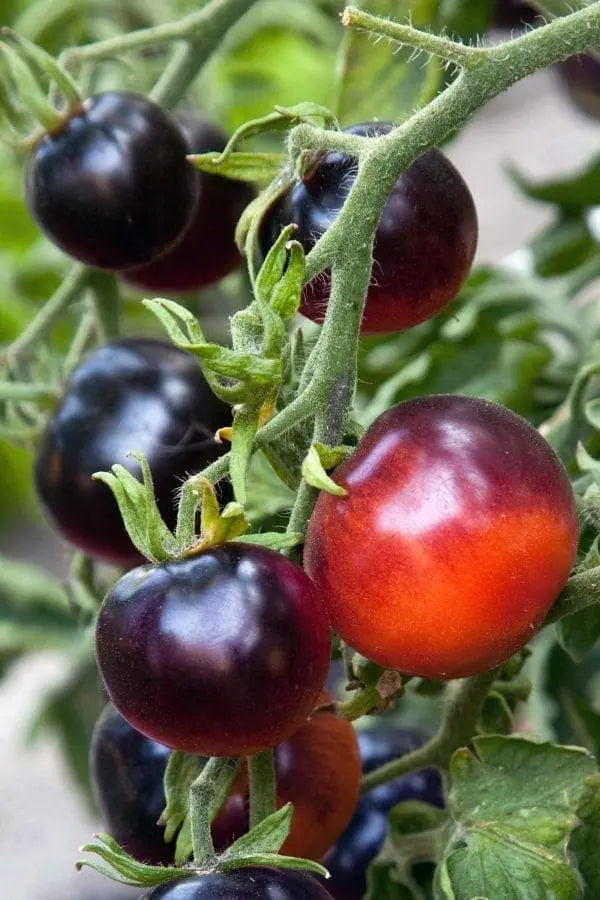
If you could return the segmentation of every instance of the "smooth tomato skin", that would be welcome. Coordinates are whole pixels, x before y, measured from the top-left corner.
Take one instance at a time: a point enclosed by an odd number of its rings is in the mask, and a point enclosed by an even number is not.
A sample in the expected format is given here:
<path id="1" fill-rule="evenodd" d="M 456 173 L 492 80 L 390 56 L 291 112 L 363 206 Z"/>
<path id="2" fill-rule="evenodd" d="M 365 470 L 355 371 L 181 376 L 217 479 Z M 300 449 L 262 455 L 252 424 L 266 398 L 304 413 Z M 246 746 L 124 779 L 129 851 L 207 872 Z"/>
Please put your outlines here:
<path id="1" fill-rule="evenodd" d="M 254 190 L 250 185 L 224 177 L 195 171 L 198 187 L 198 201 L 191 221 L 183 235 L 172 248 L 148 265 L 123 272 L 126 281 L 142 290 L 176 293 L 196 290 L 218 281 L 239 266 L 242 260 L 234 239 L 236 225 L 242 213 L 254 196 Z M 188 115 L 176 117 L 184 136 L 190 153 L 201 153 L 224 150 L 228 136 L 215 124 L 203 118 Z"/>
<path id="2" fill-rule="evenodd" d="M 194 211 L 198 194 L 197 174 L 186 158 L 188 150 L 184 137 L 169 113 L 143 95 L 127 92 L 105 92 L 89 98 L 57 131 L 45 135 L 33 150 L 26 172 L 26 199 L 30 212 L 39 226 L 54 243 L 71 256 L 95 267 L 121 269 L 148 262 L 167 250 L 184 231 Z"/>
<path id="3" fill-rule="evenodd" d="M 111 704 L 107 704 L 94 728 L 90 749 L 90 776 L 95 798 L 106 829 L 127 852 L 140 861 L 156 865 L 168 865 L 173 863 L 173 845 L 165 843 L 163 829 L 157 823 L 165 805 L 163 777 L 170 753 L 170 749 L 143 736 L 129 725 Z"/>
<path id="4" fill-rule="evenodd" d="M 274 551 L 248 544 L 230 542 L 185 560 L 134 569 L 121 578 L 103 601 L 96 626 L 96 651 L 99 668 L 110 698 L 125 719 L 141 733 L 172 748 L 210 756 L 242 756 L 264 750 L 286 739 L 303 724 L 315 705 L 327 675 L 330 652 L 330 633 L 325 611 L 310 579 L 301 568 Z"/>
<path id="5" fill-rule="evenodd" d="M 319 860 L 338 838 L 350 820 L 358 799 L 361 768 L 356 733 L 351 724 L 327 712 L 317 712 L 287 740 L 275 747 L 275 760 L 278 808 L 290 802 L 295 806 L 290 832 L 280 852 L 286 855 Z M 247 770 L 236 781 L 223 809 L 213 824 L 213 836 L 217 848 L 225 848 L 249 829 Z"/>
<path id="6" fill-rule="evenodd" d="M 90 555 L 124 567 L 138 564 L 143 560 L 127 535 L 115 500 L 108 486 L 90 477 L 97 471 L 108 471 L 117 462 L 139 477 L 139 463 L 126 455 L 133 450 L 142 452 L 148 460 L 153 477 L 158 506 L 168 525 L 174 526 L 176 518 L 176 493 L 185 475 L 199 470 L 222 455 L 226 448 L 214 440 L 215 430 L 231 422 L 231 410 L 211 392 L 194 357 L 176 348 L 169 342 L 142 338 L 129 338 L 107 344 L 87 356 L 72 373 L 59 406 L 46 428 L 35 460 L 35 482 L 39 498 L 56 527 L 67 540 Z"/>
<path id="7" fill-rule="evenodd" d="M 142 900 L 332 900 L 331 895 L 311 876 L 298 871 L 269 868 L 245 868 L 226 873 L 216 873 L 165 883 L 145 894 Z"/>
<path id="8" fill-rule="evenodd" d="M 548 444 L 526 421 L 501 406 L 473 397 L 439 395 L 404 402 L 387 411 L 368 429 L 353 456 L 337 469 L 333 478 L 349 492 L 344 498 L 321 492 L 309 524 L 305 546 L 304 564 L 325 601 L 333 629 L 354 648 L 374 662 L 409 674 L 439 679 L 469 676 L 497 665 L 530 641 L 568 578 L 577 548 L 577 519 L 572 487 L 560 462 Z"/>
<path id="9" fill-rule="evenodd" d="M 459 173 L 443 153 L 432 148 L 412 163 L 399 178 L 383 209 L 375 236 L 373 271 L 361 327 L 362 334 L 401 330 L 413 326 L 430 318 L 456 296 L 470 269 L 476 249 L 478 230 L 476 210 L 469 189 Z M 268 211 L 261 229 L 261 246 L 265 253 L 286 224 L 293 223 L 298 227 L 294 236 L 308 252 L 337 217 L 354 181 L 356 169 L 355 160 L 338 152 L 326 154 L 311 171 Z M 303 290 L 300 312 L 314 321 L 323 322 L 330 290 L 329 274 L 321 274 Z M 380 136 L 393 128 L 389 123 L 362 123 L 346 130 L 351 134 Z"/>
<path id="10" fill-rule="evenodd" d="M 441 779 L 436 770 L 430 769 L 416 772 L 383 785 L 362 796 L 350 823 L 337 843 L 322 861 L 332 875 L 327 885 L 335 900 L 361 900 L 366 890 L 366 870 L 381 848 L 387 831 L 387 815 L 394 806 L 405 800 L 418 800 L 440 807 L 444 805 Z M 360 731 L 358 736 L 363 773 L 367 773 L 380 766 L 397 759 L 420 746 L 425 740 L 425 736 L 415 730 L 389 726 Z"/>

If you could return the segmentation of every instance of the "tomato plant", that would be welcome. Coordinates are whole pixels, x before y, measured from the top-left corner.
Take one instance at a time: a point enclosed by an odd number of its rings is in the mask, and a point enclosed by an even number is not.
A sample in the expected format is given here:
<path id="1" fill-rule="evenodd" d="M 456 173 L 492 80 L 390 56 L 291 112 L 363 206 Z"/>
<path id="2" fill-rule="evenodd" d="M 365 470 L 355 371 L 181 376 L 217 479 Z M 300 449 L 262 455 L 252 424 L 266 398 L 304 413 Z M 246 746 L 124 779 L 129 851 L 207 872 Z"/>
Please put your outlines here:
<path id="1" fill-rule="evenodd" d="M 458 172 L 443 153 L 435 148 L 424 153 L 401 174 L 388 197 L 377 226 L 373 254 L 373 269 L 361 326 L 362 333 L 394 331 L 413 326 L 431 317 L 456 296 L 470 269 L 477 243 L 477 216 L 469 189 Z M 327 153 L 301 180 L 273 205 L 262 224 L 261 240 L 265 251 L 271 246 L 283 226 L 293 222 L 297 229 L 294 235 L 308 252 L 335 220 L 352 186 L 356 167 L 355 160 L 341 153 Z M 325 318 L 330 283 L 327 277 L 319 277 L 304 288 L 300 312 L 319 323 Z M 389 123 L 361 123 L 346 130 L 349 134 L 374 137 L 388 133 L 393 128 Z"/>
<path id="2" fill-rule="evenodd" d="M 237 897 L 439 900 L 513 896 L 586 900 L 600 895 L 597 669 L 600 634 L 600 310 L 598 305 L 600 164 L 593 158 L 579 171 L 540 183 L 521 172 L 518 148 L 508 177 L 529 202 L 546 205 L 545 225 L 505 260 L 477 248 L 480 181 L 463 149 L 447 145 L 487 102 L 544 66 L 593 73 L 600 40 L 600 0 L 546 0 L 502 5 L 519 18 L 511 36 L 492 30 L 499 5 L 491 0 L 379 0 L 342 10 L 334 0 L 264 3 L 253 0 L 167 0 L 159 6 L 11 0 L 0 44 L 0 233 L 4 273 L 0 283 L 0 436 L 33 456 L 38 501 L 66 545 L 54 577 L 31 561 L 3 559 L 0 568 L 0 669 L 37 650 L 61 653 L 61 678 L 42 699 L 34 730 L 53 729 L 84 789 L 91 728 L 107 695 L 113 701 L 96 726 L 89 759 L 96 800 L 108 831 L 84 846 L 79 863 L 154 898 Z M 484 160 L 503 106 L 476 120 Z M 27 831 L 25 878 L 41 842 Z M 12 456 L 0 472 L 3 512 Z M 586 110 L 593 113 L 594 79 L 585 84 Z M 585 96 L 568 75 L 576 103 Z M 26 203 L 17 197 L 25 169 Z"/>
<path id="3" fill-rule="evenodd" d="M 62 534 L 70 541 L 90 554 L 117 564 L 130 565 L 142 561 L 125 530 L 115 501 L 106 485 L 91 478 L 95 473 L 110 468 L 115 462 L 135 472 L 139 469 L 138 463 L 128 455 L 132 451 L 143 452 L 151 468 L 159 507 L 167 521 L 173 524 L 176 516 L 175 495 L 181 478 L 218 457 L 224 450 L 214 439 L 216 430 L 230 421 L 230 410 L 214 396 L 193 359 L 166 342 L 143 338 L 129 338 L 102 346 L 86 357 L 72 373 L 58 408 L 50 420 L 39 445 L 35 463 L 36 488 L 44 506 Z"/>
<path id="4" fill-rule="evenodd" d="M 551 448 L 528 423 L 501 407 L 476 398 L 442 395 L 405 402 L 384 413 L 367 431 L 354 455 L 336 471 L 336 482 L 346 490 L 346 496 L 321 494 L 306 532 L 305 563 L 327 605 L 333 627 L 350 644 L 372 660 L 407 673 L 438 679 L 468 676 L 499 664 L 523 646 L 538 628 L 569 577 L 577 547 L 577 519 L 573 492 L 563 467 Z"/>
<path id="5" fill-rule="evenodd" d="M 311 712 L 324 684 L 329 661 L 329 628 L 325 613 L 312 584 L 300 567 L 268 549 L 231 543 L 187 559 L 155 567 L 140 567 L 123 576 L 104 600 L 97 622 L 96 647 L 100 672 L 113 703 L 131 725 L 145 735 L 176 749 L 215 756 L 246 755 L 275 745 L 293 733 Z"/>
<path id="6" fill-rule="evenodd" d="M 185 140 L 168 113 L 145 97 L 127 92 L 108 92 L 92 97 L 59 128 L 43 137 L 33 150 L 27 169 L 26 194 L 29 208 L 40 228 L 62 249 L 74 257 L 94 266 L 119 269 L 150 261 L 169 248 L 183 232 L 193 213 L 197 199 L 198 185 L 192 168 L 187 161 Z"/>

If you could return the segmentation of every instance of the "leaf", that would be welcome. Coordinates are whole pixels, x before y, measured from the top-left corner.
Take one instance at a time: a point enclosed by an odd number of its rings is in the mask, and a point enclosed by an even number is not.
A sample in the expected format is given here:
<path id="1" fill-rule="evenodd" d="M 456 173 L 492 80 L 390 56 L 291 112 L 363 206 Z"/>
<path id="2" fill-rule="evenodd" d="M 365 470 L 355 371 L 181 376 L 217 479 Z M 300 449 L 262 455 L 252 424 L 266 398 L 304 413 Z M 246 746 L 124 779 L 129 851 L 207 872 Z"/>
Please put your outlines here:
<path id="1" fill-rule="evenodd" d="M 470 900 L 474 897 L 501 898 L 509 896 L 532 900 L 551 896 L 559 900 L 574 900 L 578 895 L 578 879 L 567 854 L 567 842 L 577 823 L 576 811 L 583 792 L 585 778 L 595 773 L 594 759 L 585 750 L 535 741 L 518 736 L 504 737 L 476 737 L 473 741 L 475 754 L 466 749 L 456 751 L 450 765 L 449 809 L 458 826 L 457 835 L 438 872 L 438 895 L 456 900 Z"/>
<path id="2" fill-rule="evenodd" d="M 220 858 L 220 862 L 227 864 L 229 861 L 259 854 L 277 854 L 288 836 L 293 814 L 293 805 L 288 803 L 261 821 L 231 845 Z"/>
<path id="3" fill-rule="evenodd" d="M 208 153 L 188 155 L 188 159 L 198 170 L 236 180 L 247 182 L 253 182 L 266 185 L 277 176 L 287 159 L 286 155 L 281 153 L 257 152 L 231 152 L 227 154 L 212 152 Z"/>
<path id="4" fill-rule="evenodd" d="M 569 850 L 576 856 L 580 872 L 585 882 L 585 889 L 584 896 L 585 900 L 596 900 L 600 895 L 600 867 L 598 859 L 598 848 L 600 844 L 600 773 L 586 779 L 584 789 L 577 812 L 581 825 L 573 832 L 569 845 Z"/>
<path id="5" fill-rule="evenodd" d="M 339 496 L 346 496 L 347 492 L 343 487 L 337 484 L 327 474 L 322 462 L 320 452 L 317 445 L 312 444 L 302 465 L 302 474 L 307 483 L 320 490 L 324 490 L 328 493 Z M 326 459 L 330 452 L 330 448 L 325 448 L 324 454 Z"/>
<path id="6" fill-rule="evenodd" d="M 512 713 L 506 700 L 498 691 L 491 691 L 486 698 L 483 705 L 477 725 L 477 732 L 480 734 L 509 734 L 513 727 L 514 722 Z"/>
<path id="7" fill-rule="evenodd" d="M 600 156 L 596 156 L 583 170 L 569 178 L 541 183 L 533 182 L 520 173 L 512 166 L 508 170 L 511 177 L 524 194 L 533 199 L 558 206 L 567 214 L 577 214 L 594 206 L 600 205 Z"/>

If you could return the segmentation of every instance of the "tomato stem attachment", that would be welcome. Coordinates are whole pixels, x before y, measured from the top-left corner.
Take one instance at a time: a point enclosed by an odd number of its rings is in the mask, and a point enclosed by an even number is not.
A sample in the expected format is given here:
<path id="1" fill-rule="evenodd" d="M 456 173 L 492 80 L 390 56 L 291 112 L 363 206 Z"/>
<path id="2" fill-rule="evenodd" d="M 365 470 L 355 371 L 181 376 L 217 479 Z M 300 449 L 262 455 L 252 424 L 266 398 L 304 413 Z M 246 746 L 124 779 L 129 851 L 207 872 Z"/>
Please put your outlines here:
<path id="1" fill-rule="evenodd" d="M 273 749 L 254 754 L 248 758 L 250 809 L 250 829 L 258 824 L 274 812 L 276 808 L 276 780 Z"/>

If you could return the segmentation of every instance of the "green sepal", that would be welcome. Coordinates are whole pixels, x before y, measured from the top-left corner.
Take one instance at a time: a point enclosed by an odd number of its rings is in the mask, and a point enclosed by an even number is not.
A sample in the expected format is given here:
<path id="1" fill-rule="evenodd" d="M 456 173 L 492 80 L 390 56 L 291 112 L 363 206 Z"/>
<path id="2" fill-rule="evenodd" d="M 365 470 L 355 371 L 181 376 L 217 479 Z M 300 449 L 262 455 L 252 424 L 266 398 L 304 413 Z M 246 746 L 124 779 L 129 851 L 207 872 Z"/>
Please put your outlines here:
<path id="1" fill-rule="evenodd" d="M 318 862 L 302 858 L 284 856 L 279 854 L 263 853 L 250 853 L 237 857 L 219 859 L 216 867 L 218 871 L 229 871 L 237 868 L 252 867 L 263 867 L 276 868 L 306 872 L 328 878 L 329 874 L 328 870 Z"/>
<path id="2" fill-rule="evenodd" d="M 249 543 L 279 551 L 291 549 L 302 544 L 304 540 L 303 533 L 285 532 L 263 532 L 259 533 L 245 534 L 235 540 Z"/>
<path id="3" fill-rule="evenodd" d="M 235 497 L 238 503 L 243 505 L 246 501 L 246 477 L 252 453 L 253 442 L 259 425 L 259 409 L 242 407 L 235 412 L 233 423 L 230 464 L 229 471 Z"/>
<path id="4" fill-rule="evenodd" d="M 156 503 L 151 472 L 146 459 L 142 454 L 134 453 L 128 454 L 139 461 L 141 467 L 142 483 L 121 465 L 115 464 L 112 468 L 112 472 L 96 472 L 92 477 L 105 483 L 112 491 L 119 508 L 126 530 L 135 547 L 147 558 L 155 563 L 164 562 L 178 555 L 177 542 L 163 520 Z"/>
<path id="5" fill-rule="evenodd" d="M 242 152 L 218 153 L 213 152 L 201 154 L 188 155 L 188 159 L 198 170 L 215 175 L 219 175 L 234 180 L 256 183 L 260 185 L 265 185 L 275 178 L 287 160 L 287 155 L 280 153 L 256 152 Z"/>
<path id="6" fill-rule="evenodd" d="M 70 74 L 58 63 L 56 59 L 41 47 L 6 26 L 0 30 L 0 37 L 12 41 L 17 44 L 24 57 L 36 66 L 52 80 L 53 80 L 67 101 L 70 110 L 81 104 L 82 98 L 77 86 Z"/>
<path id="7" fill-rule="evenodd" d="M 191 785 L 200 773 L 206 762 L 206 758 L 179 751 L 172 751 L 166 767 L 163 780 L 166 804 L 158 822 L 158 824 L 164 827 L 164 836 L 165 842 L 171 842 L 189 814 L 189 793 Z"/>
<path id="8" fill-rule="evenodd" d="M 86 859 L 77 861 L 75 866 L 79 871 L 84 867 L 88 867 L 113 880 L 123 884 L 138 887 L 151 887 L 173 879 L 178 879 L 188 877 L 194 873 L 188 868 L 182 868 L 154 866 L 139 862 L 124 851 L 110 835 L 102 833 L 97 835 L 98 842 L 85 844 L 79 851 L 95 854 L 109 864 L 110 868 Z"/>
<path id="9" fill-rule="evenodd" d="M 318 489 L 337 496 L 346 496 L 347 492 L 344 488 L 334 482 L 327 473 L 321 455 L 321 449 L 323 445 L 312 444 L 302 464 L 302 475 L 308 484 Z M 329 448 L 325 448 L 324 456 L 327 460 Z"/>
<path id="10" fill-rule="evenodd" d="M 310 101 L 306 101 L 291 107 L 275 106 L 275 111 L 257 119 L 244 123 L 233 134 L 221 154 L 221 159 L 233 155 L 233 149 L 240 141 L 261 133 L 282 130 L 287 131 L 291 126 L 304 122 L 320 127 L 339 127 L 335 116 L 328 108 Z"/>
<path id="11" fill-rule="evenodd" d="M 47 100 L 41 85 L 28 63 L 12 47 L 7 44 L 0 42 L 0 51 L 3 55 L 14 81 L 19 86 L 19 95 L 25 107 L 30 113 L 46 130 L 51 132 L 60 128 L 63 122 L 63 117 Z"/>

